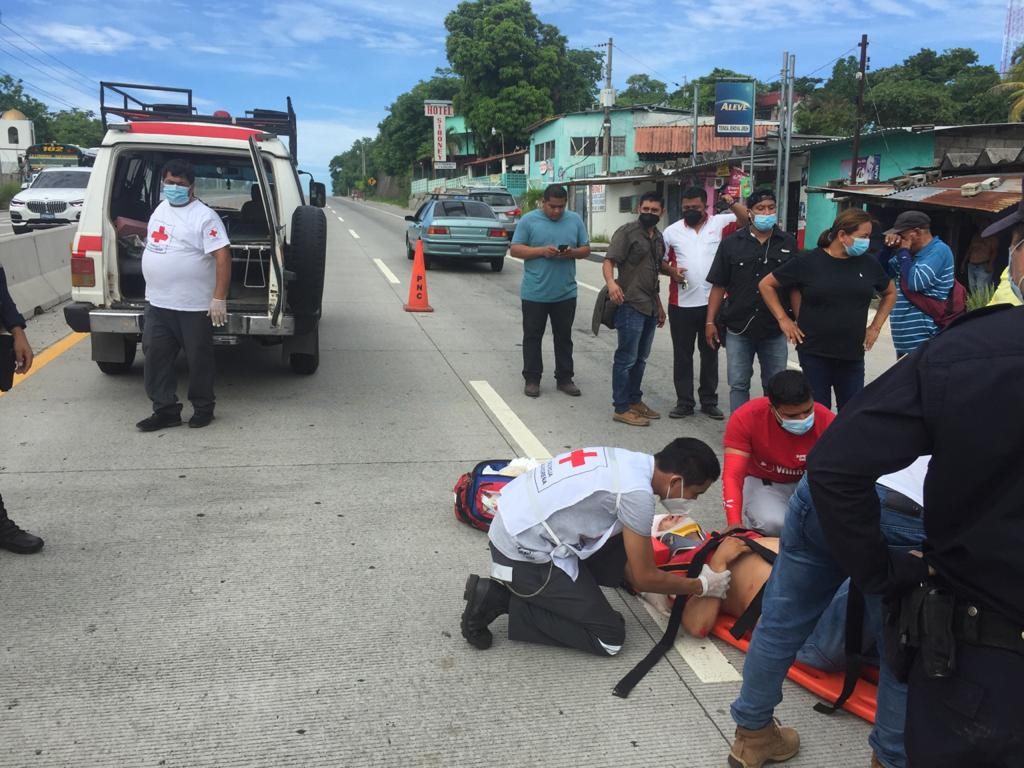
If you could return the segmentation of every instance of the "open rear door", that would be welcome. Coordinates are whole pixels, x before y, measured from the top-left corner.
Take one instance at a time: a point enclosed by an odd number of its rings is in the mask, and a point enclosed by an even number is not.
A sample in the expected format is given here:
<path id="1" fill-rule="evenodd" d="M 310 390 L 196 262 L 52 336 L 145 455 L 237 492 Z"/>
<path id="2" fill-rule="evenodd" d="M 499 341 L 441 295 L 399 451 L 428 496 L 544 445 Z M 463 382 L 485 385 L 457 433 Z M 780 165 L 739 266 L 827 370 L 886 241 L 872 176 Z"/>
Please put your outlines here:
<path id="1" fill-rule="evenodd" d="M 283 227 L 279 224 L 268 177 L 255 136 L 249 138 L 249 148 L 261 195 L 264 210 L 271 234 L 272 268 L 268 285 L 268 306 L 272 326 L 280 327 L 285 303 L 285 280 L 283 250 L 283 242 L 284 234 Z"/>

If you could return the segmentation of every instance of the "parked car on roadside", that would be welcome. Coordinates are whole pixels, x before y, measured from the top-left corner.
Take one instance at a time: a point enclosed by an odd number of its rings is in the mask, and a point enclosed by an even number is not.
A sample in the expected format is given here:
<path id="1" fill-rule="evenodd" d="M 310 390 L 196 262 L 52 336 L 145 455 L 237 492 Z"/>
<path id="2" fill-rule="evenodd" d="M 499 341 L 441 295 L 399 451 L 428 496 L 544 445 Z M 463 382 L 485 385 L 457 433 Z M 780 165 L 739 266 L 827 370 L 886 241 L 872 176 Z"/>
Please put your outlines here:
<path id="1" fill-rule="evenodd" d="M 23 234 L 35 229 L 47 228 L 77 223 L 80 218 L 91 169 L 86 167 L 55 167 L 40 171 L 29 185 L 16 194 L 11 200 L 9 206 L 12 228 L 16 234 Z"/>
<path id="2" fill-rule="evenodd" d="M 450 198 L 474 200 L 485 203 L 491 207 L 506 230 L 510 240 L 522 213 L 522 212 L 513 195 L 505 187 L 480 187 L 457 188 L 432 195 L 434 199 Z"/>
<path id="3" fill-rule="evenodd" d="M 447 258 L 474 261 L 488 261 L 493 272 L 499 272 L 503 269 L 505 255 L 508 248 L 508 235 L 495 213 L 487 204 L 473 200 L 445 197 L 428 200 L 412 215 L 404 217 L 409 224 L 406 234 L 406 246 L 408 258 L 413 260 L 416 239 L 423 239 L 424 267 L 430 269 L 437 258 Z"/>

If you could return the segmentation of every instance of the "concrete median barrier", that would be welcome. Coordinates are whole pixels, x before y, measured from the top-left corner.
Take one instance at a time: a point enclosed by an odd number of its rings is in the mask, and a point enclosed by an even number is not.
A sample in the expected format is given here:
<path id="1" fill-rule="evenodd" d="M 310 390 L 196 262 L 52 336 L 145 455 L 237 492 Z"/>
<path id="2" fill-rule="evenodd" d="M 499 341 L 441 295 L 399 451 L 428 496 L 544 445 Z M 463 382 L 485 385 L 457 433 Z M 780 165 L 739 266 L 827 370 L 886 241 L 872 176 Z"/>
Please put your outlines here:
<path id="1" fill-rule="evenodd" d="M 29 316 L 57 305 L 70 297 L 70 248 L 75 229 L 72 225 L 36 232 L 0 241 L 0 262 L 5 270 L 11 294 L 22 313 Z"/>

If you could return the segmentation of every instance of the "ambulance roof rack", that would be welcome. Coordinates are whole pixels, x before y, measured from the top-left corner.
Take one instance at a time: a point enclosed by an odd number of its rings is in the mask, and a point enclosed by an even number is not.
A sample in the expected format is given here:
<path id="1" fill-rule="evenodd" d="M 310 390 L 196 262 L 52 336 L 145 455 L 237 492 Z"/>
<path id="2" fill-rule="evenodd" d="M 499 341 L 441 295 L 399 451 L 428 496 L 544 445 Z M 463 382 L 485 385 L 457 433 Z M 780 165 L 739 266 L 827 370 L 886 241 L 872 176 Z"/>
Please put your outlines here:
<path id="1" fill-rule="evenodd" d="M 292 161 L 297 162 L 297 121 L 290 97 L 287 97 L 287 109 L 283 111 L 258 108 L 246 111 L 245 117 L 235 117 L 225 112 L 209 115 L 201 115 L 193 103 L 192 89 L 116 82 L 100 81 L 100 116 L 104 130 L 108 130 L 108 116 L 116 116 L 125 121 L 162 121 L 222 123 L 250 128 L 287 138 Z M 166 94 L 175 94 L 178 101 L 163 101 L 168 98 Z M 145 101 L 144 98 L 154 98 L 148 94 L 156 94 L 159 101 Z"/>

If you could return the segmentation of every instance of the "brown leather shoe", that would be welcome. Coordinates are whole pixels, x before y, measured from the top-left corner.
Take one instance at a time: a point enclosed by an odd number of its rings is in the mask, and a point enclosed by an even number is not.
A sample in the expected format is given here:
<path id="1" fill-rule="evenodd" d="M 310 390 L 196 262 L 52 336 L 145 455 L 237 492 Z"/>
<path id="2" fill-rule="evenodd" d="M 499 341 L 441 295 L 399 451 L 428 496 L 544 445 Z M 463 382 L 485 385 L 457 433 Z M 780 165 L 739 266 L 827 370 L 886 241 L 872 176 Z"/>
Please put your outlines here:
<path id="1" fill-rule="evenodd" d="M 539 382 L 526 381 L 524 388 L 524 394 L 529 397 L 536 398 L 540 396 L 540 387 Z"/>
<path id="2" fill-rule="evenodd" d="M 631 405 L 630 410 L 648 419 L 653 420 L 660 419 L 662 414 L 652 409 L 642 401 Z"/>
<path id="3" fill-rule="evenodd" d="M 557 389 L 566 394 L 572 396 L 581 396 L 581 390 L 576 386 L 572 380 L 566 380 L 557 384 Z"/>
<path id="4" fill-rule="evenodd" d="M 624 412 L 615 412 L 613 416 L 614 421 L 634 426 L 650 426 L 650 420 L 633 410 L 628 410 Z"/>

